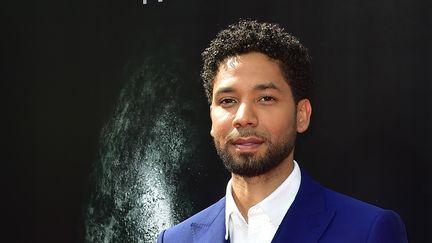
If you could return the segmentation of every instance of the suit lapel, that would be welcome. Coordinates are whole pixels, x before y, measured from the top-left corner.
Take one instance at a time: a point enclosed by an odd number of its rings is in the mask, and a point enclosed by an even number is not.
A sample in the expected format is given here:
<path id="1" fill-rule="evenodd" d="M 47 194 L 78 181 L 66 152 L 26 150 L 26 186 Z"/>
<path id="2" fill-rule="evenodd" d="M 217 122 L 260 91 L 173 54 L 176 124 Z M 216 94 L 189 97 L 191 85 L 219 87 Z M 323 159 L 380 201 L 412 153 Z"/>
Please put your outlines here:
<path id="1" fill-rule="evenodd" d="M 302 172 L 301 183 L 299 191 L 293 203 L 281 223 L 271 243 L 284 242 L 290 242 L 301 243 L 299 242 L 312 243 L 317 242 L 333 218 L 335 212 L 326 208 L 326 201 L 322 187 Z"/>
<path id="2" fill-rule="evenodd" d="M 216 203 L 213 207 L 209 209 L 206 216 L 201 218 L 201 220 L 192 223 L 191 226 L 193 241 L 194 243 L 203 242 L 221 243 L 226 242 L 224 236 L 225 238 L 225 197 Z"/>
<path id="3" fill-rule="evenodd" d="M 335 211 L 326 208 L 326 200 L 324 194 L 323 187 L 314 181 L 302 171 L 301 183 L 299 191 L 293 203 L 281 223 L 271 243 L 285 242 L 302 243 L 313 243 L 317 242 L 333 218 Z M 197 243 L 206 242 L 219 243 L 228 242 L 224 240 L 225 232 L 225 198 L 221 198 L 213 207 L 209 208 L 205 215 L 191 224 L 191 229 L 193 238 L 193 242 Z"/>

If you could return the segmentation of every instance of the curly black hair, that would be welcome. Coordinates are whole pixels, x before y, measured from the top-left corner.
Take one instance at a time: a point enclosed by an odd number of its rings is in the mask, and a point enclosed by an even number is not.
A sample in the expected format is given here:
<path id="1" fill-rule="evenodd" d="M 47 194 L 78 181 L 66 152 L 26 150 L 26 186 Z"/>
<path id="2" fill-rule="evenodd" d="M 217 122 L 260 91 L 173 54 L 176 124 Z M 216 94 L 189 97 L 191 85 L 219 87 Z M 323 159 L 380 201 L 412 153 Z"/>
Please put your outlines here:
<path id="1" fill-rule="evenodd" d="M 265 23 L 260 23 L 254 20 L 240 20 L 238 23 L 230 25 L 225 29 L 219 32 L 202 54 L 203 66 L 201 73 L 204 87 L 209 103 L 212 103 L 213 82 L 220 65 L 228 58 L 238 55 L 254 52 L 259 52 L 266 55 L 271 58 L 277 60 L 286 79 L 291 89 L 295 103 L 307 97 L 313 83 L 311 72 L 311 58 L 306 48 L 301 44 L 297 38 L 289 34 L 281 27 L 277 24 Z"/>

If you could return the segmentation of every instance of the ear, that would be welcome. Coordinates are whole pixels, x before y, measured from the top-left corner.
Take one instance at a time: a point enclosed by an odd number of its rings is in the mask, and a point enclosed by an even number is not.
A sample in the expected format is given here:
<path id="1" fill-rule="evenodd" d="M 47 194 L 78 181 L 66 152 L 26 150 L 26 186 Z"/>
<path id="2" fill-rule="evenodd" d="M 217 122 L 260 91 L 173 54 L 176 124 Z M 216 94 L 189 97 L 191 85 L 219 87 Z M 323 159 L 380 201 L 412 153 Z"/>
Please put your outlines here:
<path id="1" fill-rule="evenodd" d="M 297 121 L 296 128 L 298 133 L 302 133 L 308 129 L 310 123 L 310 119 L 312 111 L 312 109 L 310 101 L 307 99 L 302 99 L 304 100 L 300 100 L 297 105 Z"/>
<path id="2" fill-rule="evenodd" d="M 210 133 L 211 136 L 214 137 L 213 132 L 213 126 L 212 111 L 212 105 L 210 105 L 209 109 L 210 113 L 210 117 L 212 121 Z"/>

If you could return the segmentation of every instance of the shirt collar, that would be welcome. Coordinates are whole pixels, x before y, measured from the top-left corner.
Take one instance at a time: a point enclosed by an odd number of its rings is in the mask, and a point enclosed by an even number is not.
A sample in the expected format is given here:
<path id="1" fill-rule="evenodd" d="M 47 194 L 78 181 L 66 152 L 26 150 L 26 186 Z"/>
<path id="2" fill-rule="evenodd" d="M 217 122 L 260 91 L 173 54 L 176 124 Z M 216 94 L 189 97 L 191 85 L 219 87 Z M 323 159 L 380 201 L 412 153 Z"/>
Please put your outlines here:
<path id="1" fill-rule="evenodd" d="M 296 161 L 292 161 L 294 162 L 294 169 L 287 178 L 283 181 L 281 185 L 276 188 L 272 193 L 260 202 L 251 208 L 260 207 L 263 211 L 269 218 L 272 224 L 278 227 L 282 221 L 282 220 L 295 198 L 300 186 L 301 176 L 300 169 Z M 228 239 L 229 235 L 229 227 L 231 215 L 236 212 L 241 215 L 236 205 L 232 195 L 232 179 L 230 179 L 227 185 L 226 194 L 225 217 L 225 239 Z"/>
<path id="2" fill-rule="evenodd" d="M 228 182 L 226 190 L 225 215 L 225 230 L 226 228 L 225 234 L 225 238 L 227 241 L 229 234 L 229 222 L 231 214 L 237 211 L 238 211 L 238 209 L 233 198 L 232 194 L 232 190 L 231 186 L 232 182 L 231 183 L 232 179 L 231 178 Z"/>

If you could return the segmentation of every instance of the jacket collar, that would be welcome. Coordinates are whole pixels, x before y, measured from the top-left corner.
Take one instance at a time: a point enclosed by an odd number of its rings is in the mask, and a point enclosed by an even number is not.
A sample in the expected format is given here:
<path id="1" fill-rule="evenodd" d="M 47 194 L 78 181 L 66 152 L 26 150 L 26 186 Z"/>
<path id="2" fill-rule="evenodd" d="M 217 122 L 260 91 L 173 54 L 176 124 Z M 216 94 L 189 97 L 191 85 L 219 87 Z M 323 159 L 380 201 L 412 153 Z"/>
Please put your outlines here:
<path id="1" fill-rule="evenodd" d="M 225 242 L 225 208 L 225 197 L 222 198 L 210 208 L 207 211 L 205 216 L 200 218 L 200 220 L 192 223 L 191 226 L 193 242 L 221 242 L 219 243 Z"/>
<path id="2" fill-rule="evenodd" d="M 310 178 L 307 174 L 302 171 L 301 185 L 298 193 L 291 207 L 285 216 L 274 237 L 271 243 L 284 242 L 306 242 L 308 243 L 317 242 L 320 237 L 324 232 L 331 221 L 335 213 L 334 210 L 326 208 L 326 199 L 324 193 L 324 188 L 316 182 Z"/>
<path id="3" fill-rule="evenodd" d="M 326 201 L 323 187 L 314 181 L 302 170 L 300 189 L 293 203 L 285 216 L 274 237 L 271 243 L 286 242 L 309 242 L 307 243 L 317 242 L 319 238 L 332 220 L 334 215 L 334 210 L 326 209 Z M 225 232 L 225 196 L 212 206 L 206 213 L 205 217 L 200 217 L 200 221 L 194 221 L 191 225 L 193 240 L 195 243 L 202 242 L 226 242 L 224 238 Z"/>

